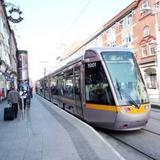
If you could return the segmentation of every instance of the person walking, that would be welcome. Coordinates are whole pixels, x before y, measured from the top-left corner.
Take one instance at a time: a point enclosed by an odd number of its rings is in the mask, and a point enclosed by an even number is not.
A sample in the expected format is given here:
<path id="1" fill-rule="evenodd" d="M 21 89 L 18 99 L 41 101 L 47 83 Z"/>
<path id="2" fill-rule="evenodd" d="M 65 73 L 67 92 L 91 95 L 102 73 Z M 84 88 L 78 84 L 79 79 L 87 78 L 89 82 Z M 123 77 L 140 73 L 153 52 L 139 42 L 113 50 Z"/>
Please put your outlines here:
<path id="1" fill-rule="evenodd" d="M 33 93 L 33 88 L 34 87 L 30 86 L 29 87 L 30 98 L 34 97 L 33 96 L 32 91 Z"/>
<path id="2" fill-rule="evenodd" d="M 8 102 L 11 106 L 13 109 L 14 113 L 14 117 L 16 118 L 18 113 L 18 106 L 20 98 L 20 95 L 18 91 L 13 87 L 11 87 L 11 89 L 8 94 Z"/>
<path id="3" fill-rule="evenodd" d="M 2 89 L 0 89 L 0 104 L 2 101 L 3 94 Z"/>

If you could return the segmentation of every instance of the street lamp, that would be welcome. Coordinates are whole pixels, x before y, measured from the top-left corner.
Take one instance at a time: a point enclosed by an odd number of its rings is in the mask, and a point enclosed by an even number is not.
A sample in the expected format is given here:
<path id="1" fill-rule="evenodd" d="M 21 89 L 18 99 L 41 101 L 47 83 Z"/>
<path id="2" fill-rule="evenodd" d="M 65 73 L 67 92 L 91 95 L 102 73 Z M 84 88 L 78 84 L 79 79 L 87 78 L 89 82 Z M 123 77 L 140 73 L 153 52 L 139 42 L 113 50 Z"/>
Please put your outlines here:
<path id="1" fill-rule="evenodd" d="M 43 74 L 45 78 L 46 75 L 46 64 L 49 62 L 45 61 L 40 61 L 40 63 L 42 64 L 43 70 Z"/>

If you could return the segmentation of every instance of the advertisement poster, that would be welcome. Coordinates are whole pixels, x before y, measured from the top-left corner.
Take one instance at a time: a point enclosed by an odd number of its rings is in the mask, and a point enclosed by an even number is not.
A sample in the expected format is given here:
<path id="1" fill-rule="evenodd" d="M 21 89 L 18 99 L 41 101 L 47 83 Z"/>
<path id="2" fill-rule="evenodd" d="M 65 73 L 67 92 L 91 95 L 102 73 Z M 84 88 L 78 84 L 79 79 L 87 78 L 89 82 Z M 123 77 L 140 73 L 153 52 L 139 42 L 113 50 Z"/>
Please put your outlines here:
<path id="1" fill-rule="evenodd" d="M 28 66 L 28 54 L 26 50 L 18 50 L 17 56 L 18 64 L 18 76 L 20 81 L 28 80 L 29 79 Z"/>

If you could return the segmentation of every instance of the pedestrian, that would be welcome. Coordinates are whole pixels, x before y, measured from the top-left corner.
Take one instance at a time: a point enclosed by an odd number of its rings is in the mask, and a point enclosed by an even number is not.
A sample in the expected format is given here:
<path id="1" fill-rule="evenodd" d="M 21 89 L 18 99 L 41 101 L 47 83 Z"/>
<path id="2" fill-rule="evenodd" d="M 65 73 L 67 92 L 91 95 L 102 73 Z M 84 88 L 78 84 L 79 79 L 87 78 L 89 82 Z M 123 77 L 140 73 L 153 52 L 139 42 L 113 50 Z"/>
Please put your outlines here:
<path id="1" fill-rule="evenodd" d="M 25 87 L 21 87 L 19 92 L 20 98 L 20 108 L 21 110 L 23 107 L 24 111 L 26 109 L 26 105 L 28 93 L 27 92 L 24 88 Z"/>
<path id="2" fill-rule="evenodd" d="M 34 87 L 30 86 L 29 87 L 30 98 L 34 97 L 33 96 L 32 91 L 33 93 L 33 88 Z"/>
<path id="3" fill-rule="evenodd" d="M 3 94 L 2 89 L 0 89 L 0 104 L 2 101 Z"/>
<path id="4" fill-rule="evenodd" d="M 20 95 L 18 91 L 13 87 L 12 86 L 8 94 L 8 102 L 11 106 L 13 109 L 14 113 L 14 117 L 16 118 L 18 113 L 18 106 L 20 98 Z"/>

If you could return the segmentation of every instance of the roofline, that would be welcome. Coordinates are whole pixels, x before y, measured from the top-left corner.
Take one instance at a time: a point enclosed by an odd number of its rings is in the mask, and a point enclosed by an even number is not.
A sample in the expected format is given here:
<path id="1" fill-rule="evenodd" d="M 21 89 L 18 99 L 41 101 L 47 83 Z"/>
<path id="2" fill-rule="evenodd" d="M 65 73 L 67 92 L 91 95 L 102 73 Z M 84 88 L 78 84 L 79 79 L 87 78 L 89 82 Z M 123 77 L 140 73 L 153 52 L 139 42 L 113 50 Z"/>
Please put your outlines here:
<path id="1" fill-rule="evenodd" d="M 105 24 L 103 26 L 104 29 L 110 28 L 110 26 L 111 26 L 115 23 L 117 22 L 130 12 L 137 7 L 139 3 L 141 0 L 136 0 L 130 4 L 121 11 L 115 16 Z"/>
<path id="2" fill-rule="evenodd" d="M 107 29 L 111 27 L 112 25 L 118 21 L 123 17 L 129 13 L 130 12 L 137 7 L 141 0 L 136 0 L 130 4 L 121 11 L 115 16 L 105 24 L 97 31 L 91 36 L 83 43 L 82 44 L 81 46 L 74 50 L 71 54 L 71 55 L 75 53 L 80 49 L 84 47 L 86 45 L 96 37 L 97 37 Z"/>

